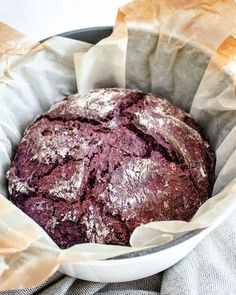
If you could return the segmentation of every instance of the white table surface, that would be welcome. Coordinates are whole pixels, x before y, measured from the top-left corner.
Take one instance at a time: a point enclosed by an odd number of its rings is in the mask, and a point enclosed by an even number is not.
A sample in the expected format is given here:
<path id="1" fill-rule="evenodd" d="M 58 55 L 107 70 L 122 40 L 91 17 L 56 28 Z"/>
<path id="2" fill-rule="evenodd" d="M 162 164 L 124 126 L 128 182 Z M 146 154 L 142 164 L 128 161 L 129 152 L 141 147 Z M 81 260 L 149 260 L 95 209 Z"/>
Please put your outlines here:
<path id="1" fill-rule="evenodd" d="M 118 8 L 131 1 L 123 0 L 0 0 L 0 21 L 5 23 L 24 33 L 35 40 L 40 40 L 53 35 L 72 30 L 88 27 L 110 25 L 114 25 Z"/>

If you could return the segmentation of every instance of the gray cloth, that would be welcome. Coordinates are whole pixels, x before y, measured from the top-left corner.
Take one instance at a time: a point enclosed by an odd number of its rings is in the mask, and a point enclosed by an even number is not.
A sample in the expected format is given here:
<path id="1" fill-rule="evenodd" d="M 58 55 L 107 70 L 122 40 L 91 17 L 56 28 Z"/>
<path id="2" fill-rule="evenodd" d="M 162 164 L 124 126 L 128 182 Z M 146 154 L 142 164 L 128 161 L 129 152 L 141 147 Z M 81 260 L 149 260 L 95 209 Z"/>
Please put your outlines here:
<path id="1" fill-rule="evenodd" d="M 152 295 L 156 294 L 163 295 L 220 295 L 236 294 L 236 211 L 228 219 L 206 238 L 186 257 L 181 261 L 161 274 L 157 274 L 147 278 L 130 282 L 109 284 L 88 282 L 76 279 L 57 273 L 44 284 L 39 287 L 20 291 L 0 292 L 3 295 L 28 295 L 32 294 L 47 295 L 72 295 L 76 294 L 87 295 L 93 294 L 100 295 Z"/>

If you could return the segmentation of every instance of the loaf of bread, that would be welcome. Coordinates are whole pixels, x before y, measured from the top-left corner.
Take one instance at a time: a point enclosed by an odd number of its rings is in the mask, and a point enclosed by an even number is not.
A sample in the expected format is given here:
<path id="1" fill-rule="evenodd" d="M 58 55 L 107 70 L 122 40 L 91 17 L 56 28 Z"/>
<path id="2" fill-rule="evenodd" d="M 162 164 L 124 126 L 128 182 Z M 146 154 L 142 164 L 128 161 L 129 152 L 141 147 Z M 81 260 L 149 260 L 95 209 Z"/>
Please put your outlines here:
<path id="1" fill-rule="evenodd" d="M 131 233 L 139 225 L 158 220 L 189 220 L 200 206 L 211 194 L 214 178 L 214 169 L 215 157 L 209 145 L 200 133 L 199 128 L 189 115 L 159 96 L 134 90 L 110 88 L 84 91 L 68 97 L 37 118 L 27 129 L 17 149 L 11 166 L 7 174 L 9 193 L 13 202 L 40 225 L 62 249 L 78 243 L 90 242 L 123 245 L 128 245 Z"/>

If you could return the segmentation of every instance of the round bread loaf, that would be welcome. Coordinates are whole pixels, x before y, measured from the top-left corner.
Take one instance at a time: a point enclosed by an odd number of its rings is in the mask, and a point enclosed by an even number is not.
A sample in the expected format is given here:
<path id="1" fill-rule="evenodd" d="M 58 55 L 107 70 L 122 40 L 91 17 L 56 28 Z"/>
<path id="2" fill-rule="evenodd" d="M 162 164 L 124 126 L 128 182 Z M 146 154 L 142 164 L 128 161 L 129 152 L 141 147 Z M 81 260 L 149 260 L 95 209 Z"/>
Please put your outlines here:
<path id="1" fill-rule="evenodd" d="M 40 225 L 61 248 L 67 248 L 77 243 L 90 242 L 111 244 L 128 245 L 131 232 L 139 225 L 158 220 L 189 220 L 200 206 L 211 194 L 214 177 L 214 155 L 209 145 L 200 134 L 198 127 L 188 114 L 170 104 L 167 100 L 155 95 L 134 90 L 110 88 L 86 91 L 68 97 L 37 118 L 26 131 L 18 147 L 10 169 L 7 174 L 10 195 L 13 202 Z"/>

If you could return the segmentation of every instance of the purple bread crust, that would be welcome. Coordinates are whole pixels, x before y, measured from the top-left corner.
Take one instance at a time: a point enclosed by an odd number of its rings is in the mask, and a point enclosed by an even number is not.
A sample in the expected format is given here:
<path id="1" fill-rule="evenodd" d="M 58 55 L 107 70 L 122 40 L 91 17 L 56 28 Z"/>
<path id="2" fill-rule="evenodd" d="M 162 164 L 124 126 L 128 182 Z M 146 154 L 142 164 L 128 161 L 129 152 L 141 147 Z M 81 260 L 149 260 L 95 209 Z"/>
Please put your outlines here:
<path id="1" fill-rule="evenodd" d="M 151 94 L 146 94 L 136 90 L 117 89 L 113 88 L 85 91 L 67 98 L 36 119 L 26 131 L 18 147 L 10 169 L 7 174 L 10 195 L 13 202 L 21 209 L 43 227 L 60 248 L 67 248 L 77 243 L 92 242 L 123 245 L 128 245 L 130 236 L 135 227 L 156 220 L 189 220 L 204 201 L 210 196 L 214 179 L 214 155 L 209 145 L 200 134 L 199 128 L 189 115 L 158 96 Z"/>

